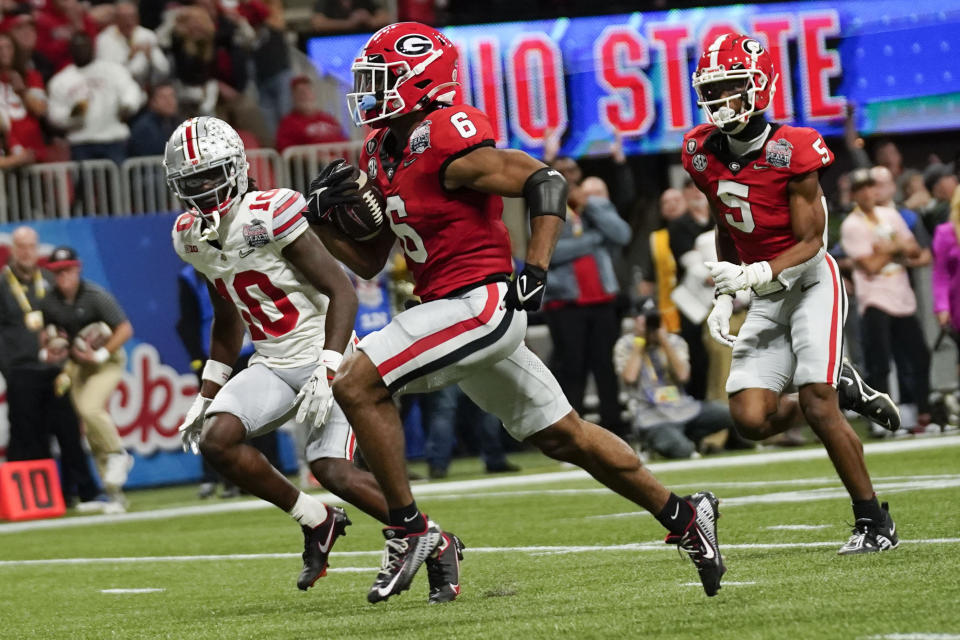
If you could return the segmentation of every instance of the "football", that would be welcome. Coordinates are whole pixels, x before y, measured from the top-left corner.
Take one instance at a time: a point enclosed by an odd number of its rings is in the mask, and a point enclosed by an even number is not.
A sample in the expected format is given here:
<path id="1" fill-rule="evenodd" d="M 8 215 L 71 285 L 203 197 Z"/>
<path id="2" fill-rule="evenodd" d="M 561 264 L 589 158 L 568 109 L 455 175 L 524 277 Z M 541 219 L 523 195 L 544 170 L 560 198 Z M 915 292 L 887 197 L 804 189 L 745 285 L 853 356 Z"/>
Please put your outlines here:
<path id="1" fill-rule="evenodd" d="M 45 362 L 52 364 L 58 364 L 64 361 L 68 356 L 69 342 L 67 338 L 67 332 L 62 328 L 50 323 L 41 334 L 41 346 L 43 349 L 42 355 L 45 356 Z"/>
<path id="2" fill-rule="evenodd" d="M 104 346 L 112 335 L 112 329 L 103 321 L 89 324 L 80 330 L 74 340 L 74 347 L 81 351 L 89 350 L 94 351 Z"/>
<path id="3" fill-rule="evenodd" d="M 386 214 L 386 202 L 382 193 L 373 181 L 369 180 L 367 174 L 359 169 L 355 169 L 361 203 L 354 206 L 343 205 L 335 207 L 332 214 L 333 222 L 340 231 L 352 239 L 359 241 L 369 240 L 377 236 L 383 228 Z"/>

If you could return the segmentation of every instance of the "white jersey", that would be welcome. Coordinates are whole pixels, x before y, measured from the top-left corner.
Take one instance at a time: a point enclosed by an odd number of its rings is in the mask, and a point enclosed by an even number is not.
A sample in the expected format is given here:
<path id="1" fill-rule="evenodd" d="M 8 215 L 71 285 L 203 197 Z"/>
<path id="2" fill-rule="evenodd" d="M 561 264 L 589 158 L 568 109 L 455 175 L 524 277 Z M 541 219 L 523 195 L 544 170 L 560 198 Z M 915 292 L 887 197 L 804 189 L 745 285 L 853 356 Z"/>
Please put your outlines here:
<path id="1" fill-rule="evenodd" d="M 221 296 L 233 302 L 248 327 L 256 352 L 251 359 L 251 364 L 259 362 L 274 368 L 290 368 L 318 362 L 325 335 L 325 316 L 329 300 L 312 285 L 280 252 L 308 229 L 308 223 L 301 213 L 307 204 L 300 193 L 287 189 L 276 189 L 267 191 L 250 191 L 224 215 L 218 228 L 220 248 L 200 237 L 204 229 L 202 218 L 190 210 L 177 217 L 172 233 L 174 247 L 180 258 L 192 265 L 214 285 Z"/>

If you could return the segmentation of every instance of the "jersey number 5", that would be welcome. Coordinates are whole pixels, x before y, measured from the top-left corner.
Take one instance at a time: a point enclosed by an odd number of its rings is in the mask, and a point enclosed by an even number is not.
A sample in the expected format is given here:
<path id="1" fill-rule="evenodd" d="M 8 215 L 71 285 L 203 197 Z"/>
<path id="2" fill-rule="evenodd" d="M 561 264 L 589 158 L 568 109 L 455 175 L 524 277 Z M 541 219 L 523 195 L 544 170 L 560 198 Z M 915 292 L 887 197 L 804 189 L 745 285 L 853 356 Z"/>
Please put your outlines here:
<path id="1" fill-rule="evenodd" d="M 744 184 L 728 180 L 718 180 L 717 195 L 724 205 L 730 208 L 739 210 L 739 215 L 735 213 L 726 213 L 725 218 L 728 224 L 744 233 L 751 233 L 755 227 L 750 204 L 746 199 L 749 193 L 749 186 Z"/>

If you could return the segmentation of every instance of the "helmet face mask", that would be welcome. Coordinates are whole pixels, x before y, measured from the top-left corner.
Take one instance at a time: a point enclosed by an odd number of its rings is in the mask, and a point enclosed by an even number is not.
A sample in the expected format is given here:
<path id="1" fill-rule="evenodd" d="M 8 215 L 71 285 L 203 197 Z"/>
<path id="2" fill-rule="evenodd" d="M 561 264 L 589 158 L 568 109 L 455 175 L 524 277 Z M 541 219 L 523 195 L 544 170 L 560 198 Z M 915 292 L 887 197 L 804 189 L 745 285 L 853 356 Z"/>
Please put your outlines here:
<path id="1" fill-rule="evenodd" d="M 194 173 L 188 173 L 172 180 L 175 193 L 182 199 L 202 214 L 215 210 L 219 211 L 236 196 L 236 176 L 231 174 L 229 164 L 224 162 Z"/>
<path id="2" fill-rule="evenodd" d="M 692 79 L 692 84 L 698 95 L 698 104 L 703 110 L 707 119 L 727 134 L 736 134 L 744 129 L 752 116 L 766 110 L 772 102 L 777 76 L 774 72 L 770 55 L 757 41 L 746 36 L 734 34 L 723 34 L 702 55 Z"/>
<path id="3" fill-rule="evenodd" d="M 456 75 L 457 50 L 443 34 L 429 26 L 418 23 L 408 22 L 390 25 L 378 31 L 369 39 L 351 67 L 354 77 L 354 90 L 346 95 L 348 109 L 355 124 L 377 127 L 386 126 L 388 120 L 422 109 L 434 102 L 452 104 L 457 84 Z"/>

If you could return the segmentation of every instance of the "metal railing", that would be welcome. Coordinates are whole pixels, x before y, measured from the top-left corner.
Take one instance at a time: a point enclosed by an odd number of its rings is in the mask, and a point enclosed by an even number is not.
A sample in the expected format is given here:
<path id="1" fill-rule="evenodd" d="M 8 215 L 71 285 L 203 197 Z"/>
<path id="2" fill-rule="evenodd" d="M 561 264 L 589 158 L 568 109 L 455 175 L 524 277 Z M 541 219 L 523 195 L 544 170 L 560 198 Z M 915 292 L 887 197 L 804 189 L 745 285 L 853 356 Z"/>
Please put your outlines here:
<path id="1" fill-rule="evenodd" d="M 120 167 L 107 160 L 37 164 L 0 173 L 0 223 L 27 222 L 35 220 L 89 216 L 129 216 L 173 211 L 183 206 L 166 185 L 161 156 L 129 158 Z M 347 142 L 292 147 L 279 154 L 274 149 L 253 149 L 246 151 L 251 175 L 260 190 L 285 186 L 305 193 L 313 177 L 327 163 L 336 158 L 344 158 L 355 164 L 359 158 L 361 142 Z"/>
<path id="2" fill-rule="evenodd" d="M 303 193 L 307 192 L 312 179 L 324 165 L 338 158 L 342 158 L 355 165 L 359 160 L 362 145 L 362 141 L 353 141 L 342 143 L 332 143 L 317 145 L 305 145 L 289 147 L 282 152 L 282 159 L 287 171 L 287 182 L 285 186 Z"/>

